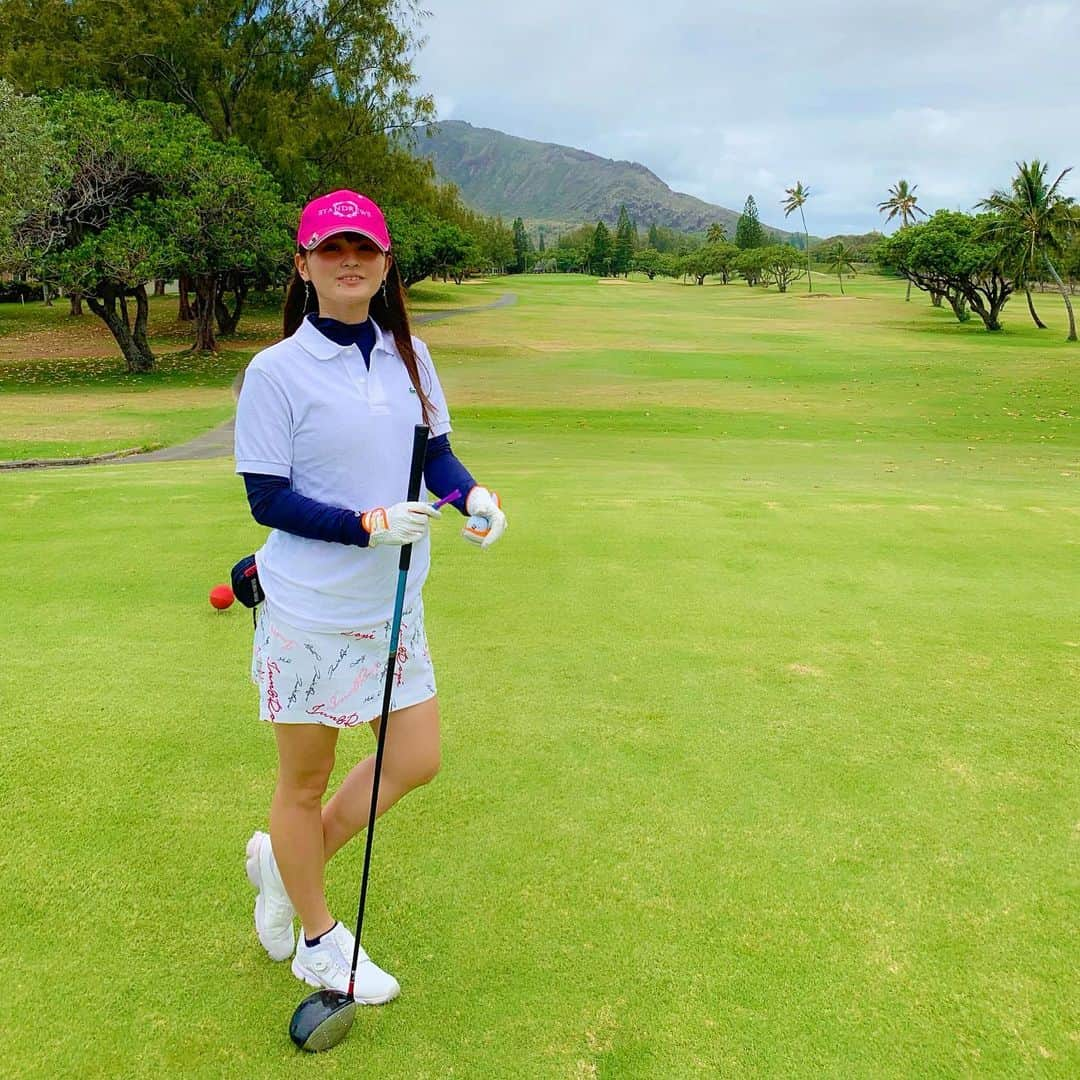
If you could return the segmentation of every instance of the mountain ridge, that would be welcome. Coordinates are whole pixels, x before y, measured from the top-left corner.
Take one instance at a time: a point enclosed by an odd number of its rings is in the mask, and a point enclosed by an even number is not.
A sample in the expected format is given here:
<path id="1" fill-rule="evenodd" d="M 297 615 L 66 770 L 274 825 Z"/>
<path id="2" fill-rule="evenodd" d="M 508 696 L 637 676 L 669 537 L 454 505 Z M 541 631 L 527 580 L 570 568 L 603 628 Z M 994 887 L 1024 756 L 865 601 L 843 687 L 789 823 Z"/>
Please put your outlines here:
<path id="1" fill-rule="evenodd" d="M 641 162 L 606 158 L 583 149 L 521 137 L 455 120 L 440 122 L 431 136 L 420 135 L 413 152 L 432 161 L 438 178 L 456 185 L 465 203 L 481 213 L 538 222 L 557 222 L 563 224 L 616 223 L 620 206 L 624 205 L 641 230 L 654 223 L 683 232 L 702 232 L 715 222 L 721 222 L 732 239 L 740 213 L 675 190 Z M 785 240 L 791 234 L 766 225 L 766 232 Z"/>

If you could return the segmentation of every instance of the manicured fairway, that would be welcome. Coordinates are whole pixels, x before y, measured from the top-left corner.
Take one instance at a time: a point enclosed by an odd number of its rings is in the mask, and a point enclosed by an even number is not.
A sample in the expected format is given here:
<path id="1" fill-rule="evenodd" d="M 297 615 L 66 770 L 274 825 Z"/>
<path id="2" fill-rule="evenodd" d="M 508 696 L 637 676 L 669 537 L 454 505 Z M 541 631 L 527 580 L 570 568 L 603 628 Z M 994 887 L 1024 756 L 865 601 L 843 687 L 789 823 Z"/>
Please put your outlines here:
<path id="1" fill-rule="evenodd" d="M 194 356 L 185 351 L 190 344 L 192 324 L 176 320 L 177 297 L 167 296 L 150 300 L 149 335 L 158 360 L 153 373 L 128 374 L 115 342 L 101 321 L 89 314 L 71 319 L 66 300 L 52 306 L 0 304 L 0 462 L 81 457 L 124 451 L 149 450 L 185 442 L 231 417 L 234 406 L 232 383 L 254 352 L 280 336 L 281 315 L 275 307 L 248 308 L 236 336 L 219 341 L 219 354 Z M 487 286 L 459 288 L 428 283 L 417 290 L 412 305 L 414 315 L 473 305 L 469 298 L 482 292 L 481 304 L 499 294 Z"/>
<path id="2" fill-rule="evenodd" d="M 404 988 L 393 1005 L 361 1013 L 348 1042 L 323 1059 L 300 1058 L 286 1038 L 287 1019 L 304 992 L 287 967 L 268 962 L 252 933 L 243 843 L 264 821 L 275 768 L 271 734 L 255 718 L 247 611 L 212 612 L 205 592 L 260 540 L 228 461 L 121 465 L 0 475 L 0 565 L 4 565 L 4 662 L 0 670 L 0 869 L 8 944 L 0 951 L 2 1072 L 14 1075 L 141 1075 L 533 1078 L 1074 1076 L 1080 1073 L 1080 740 L 1076 705 L 1080 683 L 1080 357 L 1049 297 L 1039 305 L 1051 331 L 1026 330 L 1014 304 L 1001 337 L 958 325 L 888 281 L 846 283 L 853 300 L 665 283 L 612 285 L 569 279 L 501 281 L 462 289 L 464 305 L 515 290 L 519 304 L 425 328 L 455 413 L 455 448 L 478 476 L 501 491 L 512 524 L 502 545 L 482 556 L 457 539 L 455 521 L 440 521 L 426 607 L 444 717 L 444 771 L 379 822 L 365 943 Z M 354 844 L 328 870 L 334 912 L 353 920 L 362 850 Z M 372 746 L 366 731 L 341 735 L 339 774 Z"/>

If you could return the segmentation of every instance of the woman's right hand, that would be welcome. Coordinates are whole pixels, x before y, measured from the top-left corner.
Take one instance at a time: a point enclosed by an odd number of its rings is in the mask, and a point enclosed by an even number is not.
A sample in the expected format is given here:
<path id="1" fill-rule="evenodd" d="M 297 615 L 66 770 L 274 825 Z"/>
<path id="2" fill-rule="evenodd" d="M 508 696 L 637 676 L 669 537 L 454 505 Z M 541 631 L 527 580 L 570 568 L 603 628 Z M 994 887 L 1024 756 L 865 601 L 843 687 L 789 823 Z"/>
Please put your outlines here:
<path id="1" fill-rule="evenodd" d="M 361 525 L 369 534 L 369 546 L 402 546 L 420 541 L 428 534 L 430 519 L 441 517 L 441 513 L 425 501 L 396 503 L 388 509 L 380 507 L 364 512 L 361 516 Z"/>

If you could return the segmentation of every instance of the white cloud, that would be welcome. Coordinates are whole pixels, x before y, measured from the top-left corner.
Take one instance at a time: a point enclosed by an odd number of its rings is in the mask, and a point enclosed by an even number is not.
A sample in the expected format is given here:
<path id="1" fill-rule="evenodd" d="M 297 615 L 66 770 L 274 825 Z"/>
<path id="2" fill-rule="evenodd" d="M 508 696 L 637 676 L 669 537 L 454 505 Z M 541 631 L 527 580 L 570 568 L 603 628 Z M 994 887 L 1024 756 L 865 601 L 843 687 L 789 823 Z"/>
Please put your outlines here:
<path id="1" fill-rule="evenodd" d="M 935 140 L 940 140 L 957 136 L 961 127 L 959 117 L 955 114 L 939 108 L 925 106 L 917 109 L 902 108 L 892 111 L 891 120 L 896 132 L 909 138 Z"/>
<path id="2" fill-rule="evenodd" d="M 444 93 L 434 92 L 436 114 L 440 120 L 448 121 L 456 118 L 455 116 L 457 105 L 456 99 Z"/>
<path id="3" fill-rule="evenodd" d="M 1006 6 L 998 14 L 998 19 L 1007 35 L 1041 38 L 1048 33 L 1057 33 L 1076 13 L 1072 4 L 1057 2 Z"/>
<path id="4" fill-rule="evenodd" d="M 573 145 L 608 157 L 641 161 L 675 188 L 737 210 L 753 192 L 765 221 L 783 226 L 782 190 L 800 179 L 812 188 L 807 221 L 814 233 L 871 229 L 881 224 L 876 205 L 900 176 L 919 184 L 920 202 L 928 209 L 969 205 L 1009 179 L 1015 160 L 1038 156 L 1057 168 L 1080 163 L 1075 104 L 1068 100 L 1080 51 L 1080 0 L 1012 4 L 1000 9 L 970 0 L 911 0 L 903 10 L 876 0 L 818 0 L 810 9 L 789 0 L 761 0 L 734 10 L 687 0 L 668 0 L 659 8 L 648 0 L 549 0 L 543 5 L 513 10 L 490 0 L 456 0 L 426 21 L 428 43 L 415 62 L 423 90 L 437 94 L 441 114 L 529 138 Z"/>

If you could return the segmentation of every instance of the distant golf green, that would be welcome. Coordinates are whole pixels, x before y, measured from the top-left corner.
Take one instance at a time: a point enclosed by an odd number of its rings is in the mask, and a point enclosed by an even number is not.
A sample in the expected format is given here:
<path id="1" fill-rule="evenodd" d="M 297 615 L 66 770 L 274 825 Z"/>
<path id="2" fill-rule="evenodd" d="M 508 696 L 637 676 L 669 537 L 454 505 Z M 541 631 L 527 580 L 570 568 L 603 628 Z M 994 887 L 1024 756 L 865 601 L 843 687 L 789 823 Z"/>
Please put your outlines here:
<path id="1" fill-rule="evenodd" d="M 778 294 L 750 288 L 532 277 L 414 290 L 418 303 L 478 305 L 512 289 L 518 304 L 423 327 L 455 413 L 454 447 L 476 475 L 500 491 L 511 523 L 503 543 L 483 556 L 457 538 L 457 519 L 438 522 L 426 604 L 444 719 L 444 771 L 379 823 L 364 943 L 403 986 L 399 1001 L 360 1013 L 348 1040 L 321 1060 L 301 1059 L 286 1036 L 290 1013 L 308 990 L 256 943 L 243 861 L 245 839 L 264 823 L 276 756 L 249 682 L 250 614 L 210 608 L 206 591 L 261 541 L 228 460 L 0 473 L 5 646 L 0 675 L 0 872 L 8 933 L 0 964 L 4 1070 L 18 1076 L 337 1076 L 513 1078 L 1076 1076 L 1080 1071 L 1080 766 L 1080 435 L 1076 389 L 1080 350 L 1064 342 L 1064 313 L 1049 295 L 1038 300 L 1049 331 L 1029 327 L 1022 302 L 1008 306 L 1002 335 L 954 320 L 896 281 L 861 277 Z M 90 426 L 122 399 L 167 416 L 157 433 L 188 427 L 170 389 L 25 384 L 35 366 L 73 370 L 43 353 L 3 381 L 4 457 L 31 457 L 66 444 L 61 433 L 35 438 L 34 411 L 60 431 L 69 399 Z M 333 863 L 327 876 L 334 913 L 353 922 L 363 851 L 356 843 Z M 230 411 L 226 374 L 200 390 L 203 425 Z M 368 732 L 344 732 L 339 743 L 339 774 L 373 746 Z M 85 451 L 129 436 L 124 432 L 70 442 Z"/>

